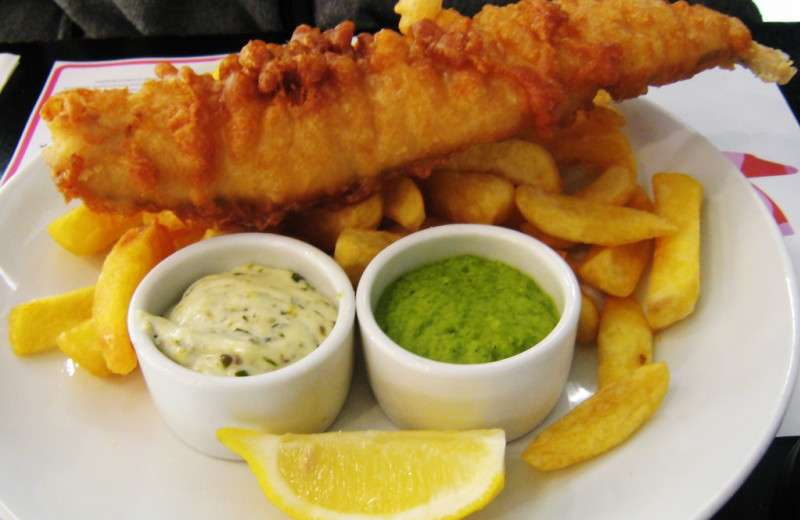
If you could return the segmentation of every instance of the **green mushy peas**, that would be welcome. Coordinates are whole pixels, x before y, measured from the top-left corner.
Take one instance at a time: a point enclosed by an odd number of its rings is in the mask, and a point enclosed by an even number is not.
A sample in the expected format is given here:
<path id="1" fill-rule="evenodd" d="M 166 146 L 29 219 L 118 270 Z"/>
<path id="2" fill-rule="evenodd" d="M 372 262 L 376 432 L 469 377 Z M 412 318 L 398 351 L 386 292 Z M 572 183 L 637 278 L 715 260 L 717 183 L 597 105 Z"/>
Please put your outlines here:
<path id="1" fill-rule="evenodd" d="M 544 292 L 532 278 L 505 263 L 472 255 L 462 255 L 428 264 L 405 274 L 390 284 L 381 296 L 375 311 L 376 322 L 390 338 L 407 350 L 433 360 L 452 363 L 471 364 L 490 362 L 513 356 L 534 346 L 552 331 L 559 319 L 559 313 L 551 296 Z"/>

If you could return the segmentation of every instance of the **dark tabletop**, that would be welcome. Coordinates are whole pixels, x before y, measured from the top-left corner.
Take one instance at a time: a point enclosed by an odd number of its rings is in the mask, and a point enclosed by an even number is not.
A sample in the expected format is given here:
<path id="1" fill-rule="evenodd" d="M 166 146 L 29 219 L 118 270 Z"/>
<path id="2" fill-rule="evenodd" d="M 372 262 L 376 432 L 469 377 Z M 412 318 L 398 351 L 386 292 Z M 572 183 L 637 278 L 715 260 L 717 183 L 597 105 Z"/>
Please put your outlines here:
<path id="1" fill-rule="evenodd" d="M 284 41 L 290 35 L 281 33 L 260 33 L 254 34 L 144 38 L 82 39 L 32 43 L 0 44 L 0 51 L 20 55 L 20 62 L 0 95 L 0 172 L 5 171 L 54 62 L 58 60 L 93 61 L 97 60 L 142 57 L 211 55 L 238 51 L 249 40 L 255 38 L 277 41 Z M 765 519 L 800 519 L 800 454 L 800 437 L 783 437 L 773 440 L 763 458 L 743 485 L 714 518 L 714 520 Z M 751 27 L 755 39 L 766 45 L 782 48 L 800 63 L 800 23 L 764 23 Z M 796 118 L 800 119 L 800 78 L 796 78 L 790 84 L 781 88 Z"/>

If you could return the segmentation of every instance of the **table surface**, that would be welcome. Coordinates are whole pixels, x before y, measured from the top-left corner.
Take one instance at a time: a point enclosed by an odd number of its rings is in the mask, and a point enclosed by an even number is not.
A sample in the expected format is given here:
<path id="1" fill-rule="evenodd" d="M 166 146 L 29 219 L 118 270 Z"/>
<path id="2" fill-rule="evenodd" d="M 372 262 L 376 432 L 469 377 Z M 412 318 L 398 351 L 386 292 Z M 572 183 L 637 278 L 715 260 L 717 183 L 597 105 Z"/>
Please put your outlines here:
<path id="1" fill-rule="evenodd" d="M 0 172 L 5 170 L 16 148 L 27 122 L 55 61 L 64 60 L 90 61 L 122 58 L 172 56 L 196 56 L 236 52 L 249 40 L 255 38 L 283 41 L 289 34 L 242 34 L 232 35 L 96 40 L 77 40 L 12 44 L 0 44 L 0 51 L 20 55 L 19 63 L 0 94 L 0 113 L 2 117 L 0 128 Z M 773 514 L 776 504 L 776 488 L 787 481 L 778 478 L 786 473 L 788 459 L 798 459 L 797 450 L 800 442 L 796 436 L 776 437 L 761 461 L 740 489 L 715 516 L 714 520 L 725 520 L 761 518 L 785 518 Z M 800 56 L 800 23 L 769 23 L 753 29 L 754 38 L 763 43 L 783 49 L 793 56 Z M 796 79 L 781 90 L 796 119 L 800 118 L 800 79 Z M 796 463 L 794 469 L 796 486 L 798 469 Z M 791 493 L 782 493 L 783 498 Z"/>

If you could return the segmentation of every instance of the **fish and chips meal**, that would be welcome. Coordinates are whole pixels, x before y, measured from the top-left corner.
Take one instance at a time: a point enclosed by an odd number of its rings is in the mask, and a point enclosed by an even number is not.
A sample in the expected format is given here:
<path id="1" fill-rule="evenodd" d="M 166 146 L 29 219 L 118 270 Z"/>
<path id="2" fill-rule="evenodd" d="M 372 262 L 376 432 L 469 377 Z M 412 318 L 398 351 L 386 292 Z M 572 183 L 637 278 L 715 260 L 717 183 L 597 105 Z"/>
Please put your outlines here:
<path id="1" fill-rule="evenodd" d="M 584 289 L 578 343 L 597 344 L 598 392 L 536 435 L 521 457 L 532 466 L 546 472 L 595 457 L 624 442 L 656 412 L 668 391 L 668 364 L 654 361 L 654 335 L 691 315 L 700 297 L 700 227 L 703 187 L 689 172 L 647 172 L 641 184 L 636 158 L 624 130 L 625 118 L 613 103 L 641 95 L 651 86 L 680 81 L 708 68 L 744 65 L 766 81 L 785 83 L 796 73 L 787 55 L 754 42 L 743 22 L 699 5 L 657 0 L 525 0 L 503 7 L 487 6 L 471 19 L 441 6 L 441 0 L 399 0 L 400 29 L 355 35 L 350 21 L 324 32 L 304 25 L 283 45 L 254 41 L 221 61 L 217 77 L 163 64 L 156 68 L 159 79 L 146 82 L 139 91 L 74 89 L 52 96 L 41 110 L 54 139 L 43 155 L 64 198 L 84 201 L 47 227 L 55 242 L 77 255 L 107 254 L 95 286 L 18 305 L 8 317 L 13 352 L 25 356 L 56 346 L 96 376 L 125 375 L 138 366 L 125 326 L 129 298 L 147 271 L 180 247 L 218 234 L 257 230 L 297 236 L 330 253 L 356 285 L 369 260 L 394 240 L 427 227 L 455 221 L 512 227 L 537 238 L 559 252 L 573 268 Z"/>

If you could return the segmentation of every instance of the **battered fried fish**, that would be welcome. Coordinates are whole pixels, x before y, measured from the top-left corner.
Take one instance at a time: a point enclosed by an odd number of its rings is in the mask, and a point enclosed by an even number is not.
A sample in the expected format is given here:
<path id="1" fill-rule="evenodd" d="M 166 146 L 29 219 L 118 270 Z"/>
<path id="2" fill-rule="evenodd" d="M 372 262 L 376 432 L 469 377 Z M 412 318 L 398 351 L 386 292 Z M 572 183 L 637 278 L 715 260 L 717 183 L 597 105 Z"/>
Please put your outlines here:
<path id="1" fill-rule="evenodd" d="M 651 0 L 524 0 L 505 7 L 487 6 L 472 19 L 441 7 L 441 1 L 430 2 L 427 17 L 402 16 L 401 33 L 389 30 L 353 37 L 353 24 L 348 21 L 326 32 L 301 25 L 285 46 L 254 41 L 222 62 L 219 80 L 165 64 L 156 67 L 160 79 L 146 82 L 140 90 L 71 90 L 50 98 L 41 111 L 53 134 L 53 144 L 43 152 L 57 185 L 67 199 L 80 197 L 94 210 L 122 212 L 170 209 L 182 217 L 259 229 L 277 224 L 288 212 L 316 204 L 352 202 L 373 192 L 384 177 L 400 170 L 424 175 L 442 158 L 476 143 L 495 141 L 530 132 L 546 136 L 560 125 L 569 124 L 577 110 L 588 105 L 598 89 L 606 89 L 618 100 L 640 95 L 647 87 L 684 79 L 706 68 L 744 63 L 770 81 L 788 81 L 794 71 L 785 55 L 754 43 L 742 22 L 700 6 Z M 408 10 L 401 0 L 396 10 Z"/>

